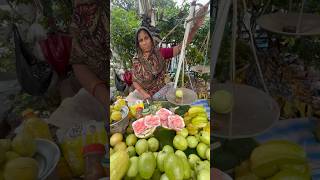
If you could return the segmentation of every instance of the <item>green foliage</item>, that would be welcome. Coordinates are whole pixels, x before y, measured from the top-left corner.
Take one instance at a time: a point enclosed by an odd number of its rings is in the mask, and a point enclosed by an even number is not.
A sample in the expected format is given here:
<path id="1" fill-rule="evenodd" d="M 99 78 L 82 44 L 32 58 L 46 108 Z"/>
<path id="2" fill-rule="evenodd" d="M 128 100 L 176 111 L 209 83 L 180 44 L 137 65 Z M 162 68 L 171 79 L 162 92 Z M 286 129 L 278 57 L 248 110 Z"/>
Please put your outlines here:
<path id="1" fill-rule="evenodd" d="M 298 54 L 301 59 L 303 59 L 307 66 L 313 66 L 319 70 L 320 70 L 320 50 L 319 52 L 320 46 L 320 41 L 319 37 L 307 38 L 304 37 L 304 38 L 295 39 L 293 43 L 292 41 L 291 44 L 289 44 L 286 50 L 287 51 L 291 53 Z"/>
<path id="2" fill-rule="evenodd" d="M 282 42 L 283 46 L 282 47 L 282 53 L 286 52 L 294 54 L 296 54 L 304 61 L 307 66 L 313 66 L 318 69 L 320 69 L 320 54 L 319 50 L 320 46 L 319 36 L 303 37 L 297 37 L 277 35 L 277 36 Z M 306 13 L 312 13 L 319 14 L 320 16 L 320 4 L 318 0 L 309 0 L 305 2 L 303 11 Z M 287 1 L 281 1 L 273 0 L 271 4 L 275 5 L 278 8 L 282 9 L 289 10 L 289 5 Z M 292 7 L 292 11 L 296 12 L 300 12 L 301 1 L 293 1 Z"/>
<path id="3" fill-rule="evenodd" d="M 182 21 L 183 23 L 181 23 L 171 35 L 166 38 L 166 42 L 173 43 L 171 42 L 180 43 L 183 41 L 185 29 L 184 30 L 184 22 L 186 18 L 189 13 L 189 5 L 185 5 L 181 10 L 174 6 L 169 7 L 163 10 L 165 19 L 159 22 L 157 26 L 161 31 L 160 35 L 163 37 L 168 34 L 170 30 L 174 27 L 180 22 Z M 188 62 L 189 65 L 203 64 L 205 59 L 205 46 L 206 46 L 204 41 L 206 37 L 209 30 L 209 19 L 210 18 L 206 19 L 203 25 L 197 32 L 191 44 L 187 47 L 186 52 L 186 58 Z"/>
<path id="4" fill-rule="evenodd" d="M 193 37 L 192 45 L 189 45 L 187 49 L 186 58 L 188 59 L 188 63 L 191 65 L 204 65 L 202 64 L 208 65 L 209 61 L 208 59 L 210 59 L 209 56 L 210 52 L 208 51 L 210 48 L 208 45 L 208 49 L 206 49 L 207 43 L 206 37 L 208 33 L 210 27 L 209 24 L 209 19 L 207 19 L 204 23 L 204 24 L 198 31 L 194 38 Z M 206 58 L 206 54 L 207 52 L 207 56 Z M 210 45 L 210 43 L 209 41 L 209 45 Z"/>
<path id="5" fill-rule="evenodd" d="M 141 20 L 136 13 L 136 9 L 129 9 L 126 7 L 135 7 L 132 5 L 130 5 L 131 0 L 117 0 L 112 1 L 112 5 L 113 4 L 111 12 L 111 43 L 113 48 L 120 57 L 121 63 L 127 66 L 131 66 L 131 60 L 136 51 L 135 46 L 135 35 L 136 29 L 141 25 Z M 181 43 L 183 39 L 185 30 L 184 27 L 184 22 L 189 12 L 189 4 L 180 9 L 176 6 L 176 2 L 169 0 L 163 1 L 154 1 L 154 7 L 157 8 L 159 19 L 156 26 L 160 31 L 160 37 L 163 37 L 167 35 L 171 29 L 175 27 L 178 23 L 182 22 L 175 30 L 171 35 L 166 38 L 165 43 Z M 204 53 L 203 42 L 207 35 L 209 28 L 209 19 L 207 19 L 202 27 L 198 31 L 193 40 L 192 44 L 187 47 L 186 59 L 188 59 L 190 64 L 203 64 L 204 60 Z M 116 63 L 119 63 L 119 60 L 112 60 Z"/>
<path id="6" fill-rule="evenodd" d="M 0 56 L 0 72 L 15 72 L 15 68 L 14 55 L 12 51 L 10 51 Z"/>
<path id="7" fill-rule="evenodd" d="M 218 61 L 216 65 L 215 74 L 216 78 L 220 81 L 223 81 L 230 80 L 230 73 L 231 53 L 231 36 L 230 36 L 227 31 L 224 35 L 221 46 L 218 58 Z M 253 58 L 252 50 L 249 44 L 246 42 L 239 39 L 236 43 L 236 60 L 235 58 L 236 64 L 236 69 L 243 66 L 243 65 L 252 63 L 254 59 Z"/>
<path id="8" fill-rule="evenodd" d="M 304 12 L 315 13 L 320 13 L 320 4 L 318 0 L 306 0 L 304 6 Z M 279 8 L 280 8 L 284 9 L 289 10 L 289 1 L 287 0 L 286 1 L 272 0 L 271 4 Z M 301 5 L 301 1 L 293 1 L 292 6 L 292 10 L 298 12 L 300 12 Z"/>
<path id="9" fill-rule="evenodd" d="M 7 103 L 11 102 L 13 107 L 12 112 L 16 114 L 21 114 L 25 109 L 30 108 L 41 111 L 47 111 L 52 112 L 56 110 L 56 109 L 59 105 L 61 103 L 59 94 L 55 92 L 44 96 L 32 96 L 28 94 L 21 92 L 10 98 Z"/>
<path id="10" fill-rule="evenodd" d="M 16 4 L 27 4 L 32 3 L 32 0 L 7 0 L 10 2 Z"/>
<path id="11" fill-rule="evenodd" d="M 60 30 L 67 32 L 72 19 L 73 7 L 72 2 L 68 0 L 63 1 L 59 0 L 61 1 L 55 1 L 51 2 L 52 4 L 52 16 L 56 19 L 58 28 Z M 50 3 L 47 4 L 50 5 Z"/>
<path id="12" fill-rule="evenodd" d="M 230 79 L 229 76 L 231 52 L 231 38 L 229 28 L 227 28 L 222 40 L 218 58 L 214 74 L 218 80 L 222 81 Z"/>
<path id="13" fill-rule="evenodd" d="M 140 21 L 135 11 L 131 10 L 127 11 L 121 8 L 115 7 L 113 7 L 111 15 L 111 44 L 115 51 L 120 55 L 121 61 L 126 65 L 130 65 L 131 60 L 136 50 L 135 47 L 135 34 L 136 30 L 140 25 Z"/>
<path id="14" fill-rule="evenodd" d="M 128 11 L 137 9 L 137 5 L 136 2 L 138 1 L 132 0 L 112 0 L 111 2 L 113 6 L 120 8 L 122 8 L 124 10 Z"/>
<path id="15" fill-rule="evenodd" d="M 7 20 L 11 19 L 10 18 L 10 12 L 5 10 L 1 10 L 0 8 L 0 18 L 2 21 Z"/>
<path id="16" fill-rule="evenodd" d="M 205 58 L 203 52 L 202 52 L 197 48 L 199 47 L 193 46 L 189 46 L 187 49 L 187 61 L 188 65 L 191 65 L 192 66 L 200 64 L 203 65 L 205 59 L 203 58 Z"/>

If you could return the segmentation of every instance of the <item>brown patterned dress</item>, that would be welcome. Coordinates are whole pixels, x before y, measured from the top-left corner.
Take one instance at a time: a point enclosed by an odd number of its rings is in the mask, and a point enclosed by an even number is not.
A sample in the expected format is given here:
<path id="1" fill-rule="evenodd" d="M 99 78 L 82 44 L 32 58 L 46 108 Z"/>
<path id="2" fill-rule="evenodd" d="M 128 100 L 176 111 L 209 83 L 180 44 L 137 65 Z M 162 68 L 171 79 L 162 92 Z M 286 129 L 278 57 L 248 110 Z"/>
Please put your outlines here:
<path id="1" fill-rule="evenodd" d="M 133 65 L 133 81 L 137 82 L 151 97 L 167 84 L 165 82 L 165 77 L 167 70 L 167 66 L 169 62 L 170 61 L 166 60 L 172 58 L 173 54 L 173 48 L 159 48 L 161 49 L 155 48 L 157 49 L 154 49 L 152 54 L 147 58 L 143 58 L 141 54 L 139 53 L 134 57 L 132 61 Z"/>
<path id="2" fill-rule="evenodd" d="M 70 27 L 73 37 L 73 44 L 70 62 L 73 64 L 83 64 L 88 65 L 89 69 L 96 74 L 98 78 L 107 82 L 109 80 L 108 73 L 108 65 L 111 52 L 110 51 L 109 24 L 109 2 L 104 0 L 75 0 L 75 7 L 71 25 Z"/>

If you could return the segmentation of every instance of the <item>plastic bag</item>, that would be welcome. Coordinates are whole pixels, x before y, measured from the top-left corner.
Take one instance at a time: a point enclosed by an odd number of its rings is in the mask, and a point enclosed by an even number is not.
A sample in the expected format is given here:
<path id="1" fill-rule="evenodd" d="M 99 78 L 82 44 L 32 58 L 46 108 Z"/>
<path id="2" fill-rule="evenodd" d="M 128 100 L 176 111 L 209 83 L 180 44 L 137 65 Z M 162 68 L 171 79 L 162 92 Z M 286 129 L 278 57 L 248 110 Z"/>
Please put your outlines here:
<path id="1" fill-rule="evenodd" d="M 24 91 L 25 91 L 29 94 L 34 95 L 38 95 L 36 96 L 42 95 L 46 92 L 50 84 L 52 75 L 52 70 L 50 66 L 46 62 L 40 61 L 36 58 L 34 56 L 29 50 L 26 43 L 22 41 L 19 30 L 15 24 L 12 27 L 14 34 L 15 53 L 16 61 L 16 70 L 19 83 Z"/>
<path id="2" fill-rule="evenodd" d="M 58 130 L 57 133 L 58 140 L 64 156 L 67 162 L 71 169 L 73 176 L 81 176 L 84 172 L 84 160 L 82 152 L 82 148 L 86 145 L 95 143 L 106 144 L 108 140 L 107 134 L 103 122 L 99 122 L 92 120 L 93 121 L 88 121 L 77 125 L 67 130 Z"/>

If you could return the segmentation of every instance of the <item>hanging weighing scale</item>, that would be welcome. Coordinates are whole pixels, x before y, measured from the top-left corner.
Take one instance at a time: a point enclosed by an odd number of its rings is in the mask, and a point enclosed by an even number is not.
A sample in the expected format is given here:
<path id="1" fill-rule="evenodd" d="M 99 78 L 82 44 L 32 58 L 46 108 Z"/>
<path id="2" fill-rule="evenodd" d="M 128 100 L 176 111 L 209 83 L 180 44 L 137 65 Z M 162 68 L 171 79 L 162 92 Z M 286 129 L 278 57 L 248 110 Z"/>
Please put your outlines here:
<path id="1" fill-rule="evenodd" d="M 233 103 L 232 110 L 226 114 L 221 114 L 214 112 L 214 108 L 210 110 L 213 111 L 213 123 L 211 123 L 211 128 L 213 129 L 212 134 L 217 137 L 228 138 L 244 138 L 253 137 L 262 133 L 269 129 L 280 117 L 280 110 L 275 100 L 270 96 L 267 88 L 264 82 L 263 76 L 256 52 L 253 35 L 249 27 L 249 33 L 251 46 L 259 74 L 261 82 L 264 88 L 264 92 L 254 87 L 246 85 L 234 83 L 235 75 L 236 42 L 237 24 L 237 0 L 226 0 L 224 1 L 220 1 L 215 28 L 213 34 L 211 48 L 211 72 L 211 79 L 213 79 L 215 68 L 224 31 L 225 25 L 226 25 L 230 6 L 233 5 L 232 49 L 231 56 L 232 54 L 231 69 L 231 82 L 225 83 L 216 83 L 211 86 L 213 94 L 219 90 L 224 90 L 229 92 L 233 98 Z M 210 100 L 215 101 L 215 98 Z"/>
<path id="2" fill-rule="evenodd" d="M 185 55 L 186 45 L 189 33 L 194 19 L 198 18 L 203 15 L 200 11 L 196 14 L 195 11 L 196 1 L 192 1 L 194 2 L 191 2 L 190 10 L 186 23 L 186 25 L 184 37 L 182 44 L 181 52 L 179 58 L 178 67 L 175 75 L 175 79 L 173 88 L 169 89 L 166 95 L 166 99 L 171 103 L 177 105 L 190 105 L 197 100 L 197 95 L 195 91 L 194 90 L 183 87 L 184 85 L 184 68 L 186 63 L 185 60 Z M 177 87 L 181 69 L 182 69 L 182 87 Z M 179 97 L 178 98 L 176 94 L 178 90 L 179 92 L 183 96 Z M 205 12 L 204 15 L 206 14 Z"/>
<path id="3" fill-rule="evenodd" d="M 301 1 L 301 6 L 300 11 L 299 13 L 295 12 L 291 12 L 292 0 L 290 0 L 290 6 L 289 13 L 278 12 L 270 14 L 263 15 L 258 18 L 257 20 L 257 24 L 266 30 L 274 33 L 286 35 L 301 36 L 309 36 L 320 35 L 320 15 L 316 14 L 306 13 L 304 13 L 304 0 Z"/>
<path id="4" fill-rule="evenodd" d="M 280 110 L 276 101 L 266 93 L 251 86 L 244 85 L 240 84 L 230 83 L 224 83 L 222 84 L 214 84 L 213 91 L 224 90 L 233 93 L 233 102 L 234 100 L 233 108 L 231 112 L 226 114 L 221 114 L 213 112 L 214 119 L 213 124 L 215 123 L 212 133 L 217 137 L 230 138 L 243 138 L 256 136 L 272 127 L 273 124 L 279 119 L 280 115 Z"/>
<path id="5" fill-rule="evenodd" d="M 210 72 L 210 66 L 202 65 L 195 65 L 197 66 L 193 66 L 189 69 L 192 71 L 196 72 L 200 74 L 209 74 Z"/>

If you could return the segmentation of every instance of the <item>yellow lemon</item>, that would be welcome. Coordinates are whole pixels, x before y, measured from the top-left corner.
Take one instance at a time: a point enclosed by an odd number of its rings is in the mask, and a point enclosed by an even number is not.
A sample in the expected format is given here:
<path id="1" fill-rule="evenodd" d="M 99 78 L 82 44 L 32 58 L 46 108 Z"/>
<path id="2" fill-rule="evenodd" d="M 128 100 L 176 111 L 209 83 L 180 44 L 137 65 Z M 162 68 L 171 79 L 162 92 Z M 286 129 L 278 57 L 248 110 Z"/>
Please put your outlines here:
<path id="1" fill-rule="evenodd" d="M 122 96 L 117 96 L 116 98 L 117 100 L 122 99 Z"/>
<path id="2" fill-rule="evenodd" d="M 120 105 L 121 107 L 126 105 L 126 103 L 125 99 L 119 99 L 116 104 Z"/>
<path id="3" fill-rule="evenodd" d="M 122 107 L 120 104 L 116 104 L 116 106 L 115 104 L 113 109 L 117 111 L 120 111 Z"/>
<path id="4" fill-rule="evenodd" d="M 176 97 L 178 98 L 182 98 L 183 96 L 183 91 L 179 89 L 177 90 L 176 91 Z"/>
<path id="5" fill-rule="evenodd" d="M 112 111 L 111 118 L 113 120 L 118 121 L 122 119 L 122 115 L 120 111 L 114 111 L 113 113 Z"/>

